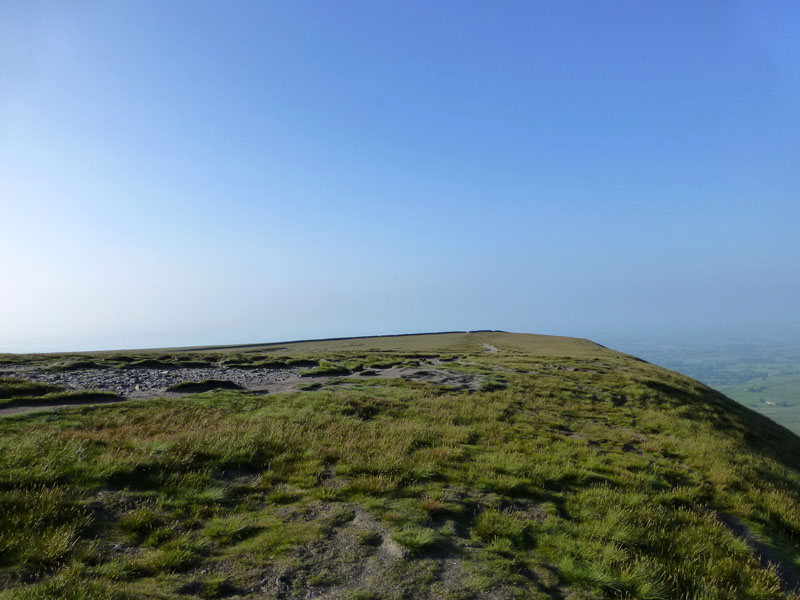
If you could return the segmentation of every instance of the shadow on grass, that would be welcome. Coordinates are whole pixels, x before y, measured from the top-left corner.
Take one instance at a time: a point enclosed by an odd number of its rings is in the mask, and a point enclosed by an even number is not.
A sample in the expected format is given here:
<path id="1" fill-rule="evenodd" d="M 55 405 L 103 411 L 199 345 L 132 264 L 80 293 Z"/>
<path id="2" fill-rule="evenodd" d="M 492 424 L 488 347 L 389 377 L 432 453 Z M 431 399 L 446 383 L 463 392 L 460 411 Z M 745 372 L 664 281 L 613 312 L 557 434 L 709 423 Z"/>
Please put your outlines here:
<path id="1" fill-rule="evenodd" d="M 126 398 L 110 392 L 90 391 L 78 391 L 74 392 L 63 392 L 49 393 L 41 396 L 12 398 L 5 401 L 0 401 L 0 409 L 47 406 L 62 406 L 92 404 L 111 403 L 124 401 Z"/>

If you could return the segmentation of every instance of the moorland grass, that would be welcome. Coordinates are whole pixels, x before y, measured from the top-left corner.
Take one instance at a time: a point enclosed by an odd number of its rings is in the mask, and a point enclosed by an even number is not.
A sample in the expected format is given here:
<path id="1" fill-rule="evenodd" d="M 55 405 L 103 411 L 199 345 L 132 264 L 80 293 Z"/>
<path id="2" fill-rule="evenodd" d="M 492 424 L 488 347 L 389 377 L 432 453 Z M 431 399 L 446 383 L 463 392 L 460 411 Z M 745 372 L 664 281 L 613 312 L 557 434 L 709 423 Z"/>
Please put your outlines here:
<path id="1" fill-rule="evenodd" d="M 310 345 L 298 350 L 304 360 L 330 365 L 414 359 L 414 341 L 420 354 L 436 351 L 464 358 L 446 368 L 492 375 L 494 386 L 475 392 L 375 376 L 295 393 L 255 396 L 235 391 L 217 391 L 178 398 L 34 414 L 0 420 L 0 589 L 0 598 L 173 598 L 231 592 L 244 597 L 304 598 L 309 589 L 324 589 L 339 597 L 420 598 L 787 598 L 776 568 L 765 568 L 749 546 L 728 529 L 719 515 L 734 515 L 749 525 L 782 555 L 788 567 L 800 565 L 800 440 L 787 431 L 692 380 L 580 340 L 553 339 L 485 333 L 449 335 L 448 343 L 422 338 L 387 341 Z M 497 354 L 482 351 L 483 342 L 501 349 Z"/>
<path id="2" fill-rule="evenodd" d="M 63 389 L 57 386 L 35 381 L 30 381 L 8 377 L 0 378 L 0 400 L 8 400 L 14 398 L 33 398 L 43 396 L 50 393 L 63 391 Z"/>
<path id="3" fill-rule="evenodd" d="M 179 393 L 195 393 L 204 392 L 212 390 L 239 390 L 243 388 L 236 383 L 226 380 L 206 379 L 198 381 L 186 381 L 174 384 L 167 388 L 167 391 Z"/>
<path id="4" fill-rule="evenodd" d="M 73 404 L 81 404 L 91 402 L 103 402 L 112 401 L 118 398 L 114 393 L 92 390 L 68 390 L 62 387 L 44 383 L 13 378 L 0 378 L 0 409 L 25 406 Z"/>

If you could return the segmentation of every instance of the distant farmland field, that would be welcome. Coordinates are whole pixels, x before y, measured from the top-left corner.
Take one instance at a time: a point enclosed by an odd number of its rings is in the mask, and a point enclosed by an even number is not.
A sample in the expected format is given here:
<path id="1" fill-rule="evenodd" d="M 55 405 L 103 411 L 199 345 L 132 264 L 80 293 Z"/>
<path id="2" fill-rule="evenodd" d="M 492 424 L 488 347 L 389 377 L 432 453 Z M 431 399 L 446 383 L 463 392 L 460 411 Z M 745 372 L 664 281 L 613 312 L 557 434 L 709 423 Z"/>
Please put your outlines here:
<path id="1" fill-rule="evenodd" d="M 750 380 L 744 384 L 725 386 L 717 386 L 718 390 L 741 403 L 758 411 L 790 429 L 796 433 L 800 434 L 800 374 L 772 375 Z"/>

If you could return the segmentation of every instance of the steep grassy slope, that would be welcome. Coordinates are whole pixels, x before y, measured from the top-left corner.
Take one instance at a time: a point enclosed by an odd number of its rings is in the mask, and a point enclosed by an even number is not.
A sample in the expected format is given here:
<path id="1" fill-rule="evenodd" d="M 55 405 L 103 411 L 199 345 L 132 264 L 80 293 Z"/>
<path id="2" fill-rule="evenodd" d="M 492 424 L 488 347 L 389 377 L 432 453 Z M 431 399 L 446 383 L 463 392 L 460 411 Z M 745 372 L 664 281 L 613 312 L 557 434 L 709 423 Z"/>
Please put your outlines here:
<path id="1" fill-rule="evenodd" d="M 149 360 L 242 363 L 303 361 L 353 375 L 309 381 L 308 392 L 262 395 L 227 390 L 0 419 L 0 590 L 1 598 L 369 598 L 789 598 L 800 562 L 800 438 L 695 381 L 583 340 L 498 333 L 477 333 L 363 339 L 226 349 L 93 354 L 79 359 L 118 364 Z M 420 363 L 427 370 L 467 373 L 476 385 L 448 386 L 422 376 L 407 380 L 382 376 L 396 366 Z M 79 358 L 44 356 L 35 359 L 47 365 Z"/>

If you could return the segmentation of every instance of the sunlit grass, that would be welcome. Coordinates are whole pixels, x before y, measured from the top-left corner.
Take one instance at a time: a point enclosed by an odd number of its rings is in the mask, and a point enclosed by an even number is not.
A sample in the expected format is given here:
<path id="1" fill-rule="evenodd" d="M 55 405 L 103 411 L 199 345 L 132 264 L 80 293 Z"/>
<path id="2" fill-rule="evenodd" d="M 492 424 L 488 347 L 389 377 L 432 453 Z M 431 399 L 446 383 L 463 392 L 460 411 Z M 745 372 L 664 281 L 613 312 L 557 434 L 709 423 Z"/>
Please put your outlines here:
<path id="1" fill-rule="evenodd" d="M 181 588 L 210 597 L 217 593 L 283 594 L 294 599 L 310 588 L 335 590 L 341 597 L 468 597 L 501 588 L 506 597 L 528 597 L 545 589 L 565 595 L 577 590 L 589 597 L 684 598 L 784 598 L 777 571 L 763 567 L 753 552 L 720 521 L 719 514 L 731 514 L 755 525 L 764 540 L 778 547 L 788 562 L 797 561 L 800 536 L 800 446 L 796 437 L 691 380 L 602 349 L 556 341 L 558 352 L 542 352 L 539 338 L 527 349 L 521 340 L 483 334 L 471 348 L 459 337 L 447 354 L 467 357 L 459 368 L 495 374 L 483 391 L 471 392 L 383 378 L 364 378 L 348 389 L 328 386 L 298 393 L 257 396 L 231 391 L 7 418 L 0 421 L 0 589 L 0 598 L 181 598 Z M 378 358 L 344 344 L 337 351 L 306 352 L 301 359 L 325 365 L 389 362 L 385 347 Z M 398 361 L 414 360 L 411 345 L 396 351 Z M 496 355 L 482 352 L 484 339 L 501 349 Z M 442 575 L 454 563 L 459 576 Z M 381 573 L 367 581 L 359 573 Z"/>

